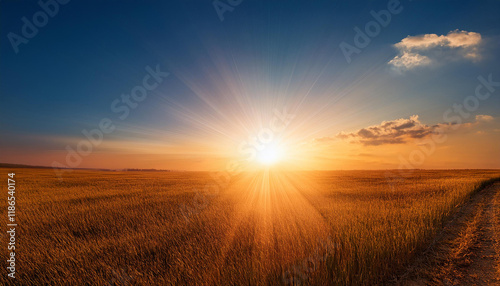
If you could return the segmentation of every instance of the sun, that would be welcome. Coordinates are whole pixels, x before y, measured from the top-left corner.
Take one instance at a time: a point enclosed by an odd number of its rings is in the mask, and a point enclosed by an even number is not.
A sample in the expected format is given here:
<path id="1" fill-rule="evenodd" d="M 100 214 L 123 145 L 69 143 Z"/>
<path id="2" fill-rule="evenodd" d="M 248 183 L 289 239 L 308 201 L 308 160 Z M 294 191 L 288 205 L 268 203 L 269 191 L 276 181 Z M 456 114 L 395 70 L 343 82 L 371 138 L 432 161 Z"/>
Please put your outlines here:
<path id="1" fill-rule="evenodd" d="M 257 159 L 261 164 L 267 165 L 269 166 L 275 164 L 281 160 L 282 160 L 283 156 L 283 150 L 277 146 L 273 145 L 271 145 L 267 146 L 258 152 Z"/>

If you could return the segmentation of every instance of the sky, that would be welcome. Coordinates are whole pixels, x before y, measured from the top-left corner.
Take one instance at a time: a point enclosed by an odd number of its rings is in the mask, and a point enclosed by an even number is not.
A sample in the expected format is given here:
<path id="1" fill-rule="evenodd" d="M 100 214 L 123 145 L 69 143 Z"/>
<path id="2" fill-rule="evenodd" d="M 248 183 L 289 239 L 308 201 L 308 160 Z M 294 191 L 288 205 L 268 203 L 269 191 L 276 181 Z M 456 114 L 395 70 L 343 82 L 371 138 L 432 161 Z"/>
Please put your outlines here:
<path id="1" fill-rule="evenodd" d="M 148 168 L 182 170 L 231 170 L 244 166 L 258 167 L 272 161 L 283 168 L 317 170 L 343 169 L 452 168 L 500 168 L 500 67 L 499 63 L 500 33 L 500 1 L 255 1 L 247 0 L 193 1 L 4 1 L 0 2 L 0 132 L 0 162 L 69 168 Z"/>

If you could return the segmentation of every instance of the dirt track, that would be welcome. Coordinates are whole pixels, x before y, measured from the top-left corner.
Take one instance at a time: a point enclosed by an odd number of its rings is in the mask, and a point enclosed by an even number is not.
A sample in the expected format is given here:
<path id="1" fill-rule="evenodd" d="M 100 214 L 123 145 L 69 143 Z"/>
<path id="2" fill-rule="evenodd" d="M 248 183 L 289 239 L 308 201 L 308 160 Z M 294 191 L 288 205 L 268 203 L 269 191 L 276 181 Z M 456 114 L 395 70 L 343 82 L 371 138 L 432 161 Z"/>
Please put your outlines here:
<path id="1" fill-rule="evenodd" d="M 478 192 L 460 209 L 437 237 L 432 246 L 420 257 L 414 263 L 403 276 L 397 280 L 396 285 L 500 285 L 500 181 Z"/>

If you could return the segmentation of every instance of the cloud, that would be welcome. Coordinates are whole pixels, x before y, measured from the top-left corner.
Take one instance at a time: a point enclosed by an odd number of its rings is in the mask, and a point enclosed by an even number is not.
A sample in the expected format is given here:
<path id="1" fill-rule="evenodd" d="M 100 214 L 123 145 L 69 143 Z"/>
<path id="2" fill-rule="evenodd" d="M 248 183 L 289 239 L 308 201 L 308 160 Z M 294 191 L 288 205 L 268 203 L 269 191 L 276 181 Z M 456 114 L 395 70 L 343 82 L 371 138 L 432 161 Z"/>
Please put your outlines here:
<path id="1" fill-rule="evenodd" d="M 399 50 L 399 54 L 387 63 L 399 71 L 409 70 L 418 67 L 427 66 L 436 63 L 441 63 L 461 59 L 466 59 L 476 61 L 480 59 L 479 48 L 482 39 L 480 33 L 455 30 L 450 32 L 446 35 L 426 34 L 418 36 L 408 36 L 394 45 Z"/>
<path id="2" fill-rule="evenodd" d="M 477 126 L 479 124 L 493 121 L 494 119 L 495 118 L 489 115 L 476 115 L 475 117 L 475 121 L 473 122 L 463 123 L 462 122 L 461 127 L 469 128 Z"/>
<path id="3" fill-rule="evenodd" d="M 494 120 L 494 118 L 492 116 L 488 115 L 476 115 L 475 118 L 477 122 L 489 122 Z"/>
<path id="4" fill-rule="evenodd" d="M 382 123 L 357 130 L 353 132 L 341 132 L 333 137 L 324 137 L 313 139 L 317 143 L 327 143 L 337 139 L 346 140 L 351 142 L 368 146 L 374 146 L 392 144 L 403 144 L 416 139 L 421 139 L 430 135 L 444 132 L 450 129 L 457 129 L 453 123 L 440 123 L 433 125 L 427 125 L 420 122 L 418 115 L 414 115 L 409 118 L 404 118 L 388 121 L 383 121 Z M 495 119 L 489 115 L 476 115 L 474 122 L 461 124 L 460 127 L 472 127 L 484 122 L 489 122 Z"/>
<path id="5" fill-rule="evenodd" d="M 419 122 L 418 115 L 414 115 L 407 119 L 403 118 L 390 121 L 385 121 L 380 124 L 361 129 L 357 131 L 348 133 L 342 132 L 336 135 L 337 138 L 350 140 L 355 143 L 360 143 L 364 145 L 373 146 L 387 144 L 402 144 L 411 139 L 417 139 L 425 137 L 432 134 L 434 127 L 428 126 Z"/>
<path id="6" fill-rule="evenodd" d="M 419 54 L 407 52 L 403 52 L 402 54 L 397 56 L 388 63 L 392 65 L 396 68 L 401 70 L 408 69 L 412 69 L 419 66 L 423 66 L 431 64 L 431 60 L 426 56 L 423 56 Z"/>

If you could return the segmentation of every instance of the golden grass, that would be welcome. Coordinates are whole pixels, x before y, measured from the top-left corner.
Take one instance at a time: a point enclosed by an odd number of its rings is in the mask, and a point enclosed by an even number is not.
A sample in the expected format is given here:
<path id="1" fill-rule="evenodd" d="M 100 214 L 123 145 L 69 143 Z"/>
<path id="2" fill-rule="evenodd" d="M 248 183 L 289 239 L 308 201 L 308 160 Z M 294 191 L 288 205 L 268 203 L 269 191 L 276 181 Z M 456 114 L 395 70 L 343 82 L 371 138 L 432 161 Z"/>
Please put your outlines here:
<path id="1" fill-rule="evenodd" d="M 406 177 L 387 180 L 384 171 L 344 171 L 281 173 L 277 172 L 245 173 L 233 177 L 230 184 L 218 192 L 195 194 L 214 182 L 207 172 L 133 172 L 75 171 L 66 175 L 63 181 L 58 181 L 51 169 L 0 169 L 3 177 L 12 170 L 17 173 L 18 241 L 18 285 L 110 285 L 267 285 L 294 284 L 331 285 L 370 285 L 382 283 L 406 266 L 414 256 L 425 248 L 449 215 L 486 179 L 500 176 L 500 171 L 476 170 L 416 171 Z M 0 208 L 6 212 L 6 199 L 0 201 Z M 2 274 L 0 284 L 4 284 L 7 278 Z M 3 243 L 2 253 L 8 254 Z"/>

